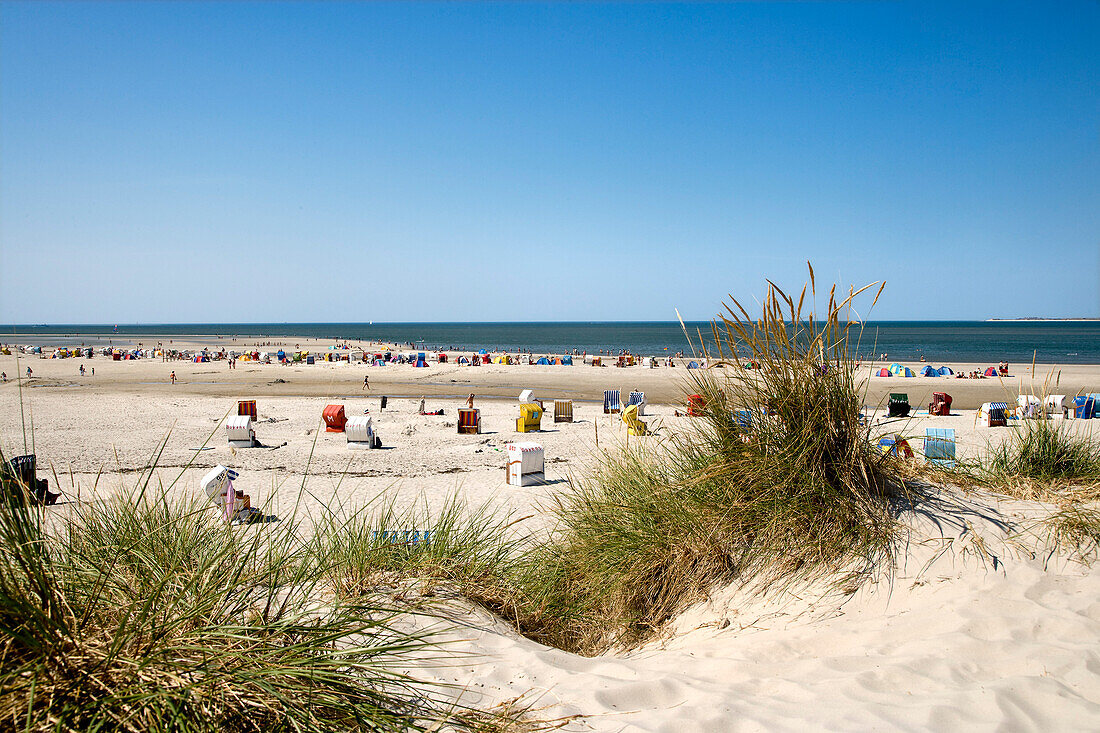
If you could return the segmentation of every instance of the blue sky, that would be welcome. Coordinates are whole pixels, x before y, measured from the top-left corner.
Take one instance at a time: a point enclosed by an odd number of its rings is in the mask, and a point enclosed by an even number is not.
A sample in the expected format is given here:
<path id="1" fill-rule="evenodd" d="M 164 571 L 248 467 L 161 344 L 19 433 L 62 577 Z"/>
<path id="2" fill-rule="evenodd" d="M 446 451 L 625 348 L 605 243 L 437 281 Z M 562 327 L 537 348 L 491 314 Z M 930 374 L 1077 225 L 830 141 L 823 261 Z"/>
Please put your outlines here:
<path id="1" fill-rule="evenodd" d="M 874 316 L 884 319 L 1100 316 L 1100 3 L 655 4 L 89 3 L 1 3 L 0 8 L 0 323 L 673 319 L 710 317 L 729 293 L 750 300 L 763 292 L 764 277 L 794 288 L 812 260 L 820 282 L 889 283 Z"/>

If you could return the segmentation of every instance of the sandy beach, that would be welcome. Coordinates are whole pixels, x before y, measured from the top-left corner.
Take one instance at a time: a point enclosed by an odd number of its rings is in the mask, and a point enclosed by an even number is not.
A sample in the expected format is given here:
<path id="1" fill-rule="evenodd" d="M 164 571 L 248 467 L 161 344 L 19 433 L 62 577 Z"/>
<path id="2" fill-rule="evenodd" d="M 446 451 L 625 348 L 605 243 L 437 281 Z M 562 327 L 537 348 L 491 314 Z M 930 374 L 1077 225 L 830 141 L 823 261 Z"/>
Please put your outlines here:
<path id="1" fill-rule="evenodd" d="M 411 669 L 418 675 L 461 686 L 463 702 L 486 707 L 521 696 L 544 718 L 570 718 L 566 730 L 677 731 L 856 729 L 1093 730 L 1100 726 L 1100 574 L 1068 555 L 1045 555 L 1033 525 L 1051 506 L 946 489 L 903 518 L 911 534 L 896 574 L 845 595 L 808 586 L 752 598 L 739 588 L 727 588 L 681 615 L 657 640 L 629 652 L 585 658 L 534 643 L 518 635 L 505 622 L 457 598 L 448 602 L 451 647 L 470 655 L 452 666 Z M 306 527 L 329 513 L 349 514 L 390 498 L 402 507 L 421 501 L 438 508 L 451 495 L 522 518 L 522 529 L 538 533 L 548 528 L 547 502 L 590 470 L 597 450 L 630 441 L 619 417 L 602 413 L 603 389 L 644 390 L 649 400 L 646 420 L 663 436 L 686 428 L 691 418 L 679 415 L 687 369 L 433 364 L 426 368 L 339 363 L 273 364 L 144 360 L 60 359 L 2 356 L 0 366 L 10 379 L 0 386 L 0 438 L 6 454 L 23 452 L 23 435 L 16 374 L 22 372 L 24 407 L 41 473 L 66 494 L 56 513 L 130 489 L 164 442 L 152 483 L 183 499 L 199 496 L 198 478 L 219 462 L 241 472 L 237 486 L 281 520 Z M 875 406 L 890 392 L 906 391 L 915 407 L 925 406 L 933 391 L 948 391 L 956 399 L 952 416 L 887 420 L 881 410 L 870 413 L 875 431 L 919 438 L 927 427 L 955 427 L 960 459 L 973 458 L 1010 435 L 1010 429 L 979 426 L 973 409 L 983 401 L 1013 399 L 1057 378 L 1057 392 L 1100 391 L 1100 365 L 1030 371 L 1002 379 L 869 378 L 868 404 Z M 349 451 L 343 434 L 325 432 L 320 413 L 329 402 L 343 404 L 348 415 L 371 414 L 384 445 L 381 451 Z M 546 484 L 521 488 L 506 485 L 504 469 L 506 444 L 523 438 L 538 441 L 546 450 Z M 527 387 L 540 399 L 574 399 L 574 423 L 556 424 L 544 415 L 541 433 L 516 434 L 517 393 Z M 257 437 L 267 448 L 230 449 L 221 423 L 241 399 L 257 400 Z M 482 412 L 483 434 L 457 435 L 456 412 L 471 392 Z M 1090 434 L 1096 421 L 1074 420 L 1070 429 Z M 328 344 L 297 341 L 301 347 L 321 352 Z M 444 415 L 419 415 L 420 399 L 427 409 Z"/>

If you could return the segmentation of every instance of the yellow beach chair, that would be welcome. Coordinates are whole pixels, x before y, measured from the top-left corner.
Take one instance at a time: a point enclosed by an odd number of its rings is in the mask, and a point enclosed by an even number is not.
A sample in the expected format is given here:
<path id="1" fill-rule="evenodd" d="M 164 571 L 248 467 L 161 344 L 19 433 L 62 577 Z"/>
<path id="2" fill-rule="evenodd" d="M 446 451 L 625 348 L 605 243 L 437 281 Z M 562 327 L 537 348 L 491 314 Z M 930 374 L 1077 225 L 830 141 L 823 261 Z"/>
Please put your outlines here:
<path id="1" fill-rule="evenodd" d="M 638 411 L 639 405 L 630 405 L 622 412 L 622 419 L 628 428 L 628 435 L 633 436 L 645 436 L 649 434 L 646 423 L 638 418 Z"/>

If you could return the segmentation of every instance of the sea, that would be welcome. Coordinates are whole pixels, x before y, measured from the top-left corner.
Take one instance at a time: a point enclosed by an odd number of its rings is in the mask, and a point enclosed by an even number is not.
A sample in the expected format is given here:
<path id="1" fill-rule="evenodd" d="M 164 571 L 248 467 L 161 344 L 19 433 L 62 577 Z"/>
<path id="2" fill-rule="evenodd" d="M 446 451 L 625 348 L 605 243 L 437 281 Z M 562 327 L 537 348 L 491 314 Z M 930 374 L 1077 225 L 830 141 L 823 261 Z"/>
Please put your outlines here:
<path id="1" fill-rule="evenodd" d="M 151 335 L 183 338 L 188 336 L 266 338 L 296 337 L 354 341 L 377 341 L 398 343 L 425 350 L 500 351 L 617 353 L 622 350 L 641 355 L 690 354 L 712 340 L 710 322 L 645 321 L 611 322 L 362 323 L 311 323 L 75 324 L 0 326 L 0 342 L 29 343 L 45 346 L 104 345 L 122 340 L 129 343 Z M 851 345 L 856 356 L 866 359 L 886 354 L 889 361 L 914 361 L 923 357 L 934 365 L 959 363 L 1036 362 L 1047 364 L 1100 364 L 1100 321 L 881 321 L 864 323 L 858 342 Z"/>

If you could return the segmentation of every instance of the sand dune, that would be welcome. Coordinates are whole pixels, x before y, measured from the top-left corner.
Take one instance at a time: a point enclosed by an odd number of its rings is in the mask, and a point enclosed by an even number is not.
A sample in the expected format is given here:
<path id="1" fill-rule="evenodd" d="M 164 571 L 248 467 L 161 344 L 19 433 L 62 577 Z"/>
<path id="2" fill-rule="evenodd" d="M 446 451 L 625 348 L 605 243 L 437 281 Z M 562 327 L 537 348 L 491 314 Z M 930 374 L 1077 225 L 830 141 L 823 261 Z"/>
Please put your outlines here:
<path id="1" fill-rule="evenodd" d="M 921 498 L 903 518 L 911 530 L 895 573 L 855 588 L 792 587 L 760 597 L 743 588 L 725 588 L 676 619 L 661 638 L 639 649 L 587 659 L 521 638 L 501 620 L 456 598 L 449 601 L 448 650 L 464 652 L 448 665 L 418 667 L 415 673 L 460 686 L 463 701 L 487 707 L 521 697 L 539 718 L 567 719 L 567 730 L 629 731 L 978 730 L 1100 730 L 1100 576 L 1063 549 L 1052 554 L 1032 525 L 1053 507 L 955 490 L 936 490 Z M 29 360 L 36 376 L 25 391 L 35 448 L 49 477 L 72 499 L 96 500 L 110 495 L 145 467 L 159 443 L 168 437 L 155 479 L 179 496 L 196 496 L 198 476 L 210 466 L 224 462 L 241 471 L 239 486 L 286 521 L 309 522 L 330 511 L 354 511 L 385 495 L 404 505 L 423 500 L 436 507 L 452 494 L 529 517 L 522 528 L 537 531 L 548 521 L 542 507 L 554 491 L 568 490 L 568 478 L 589 470 L 595 448 L 627 440 L 620 421 L 591 400 L 575 403 L 576 423 L 557 426 L 544 417 L 548 485 L 518 489 L 505 484 L 503 447 L 514 438 L 515 399 L 487 399 L 531 386 L 540 397 L 594 398 L 604 387 L 643 388 L 651 395 L 651 425 L 674 431 L 690 418 L 674 416 L 684 371 L 572 367 L 378 368 L 342 365 L 307 367 L 251 366 L 229 372 L 223 364 L 93 361 L 96 377 L 78 377 L 75 361 Z M 877 430 L 920 436 L 926 426 L 956 427 L 961 457 L 974 456 L 1010 432 L 977 426 L 972 411 L 961 409 L 952 417 L 879 422 Z M 342 435 L 322 432 L 321 410 L 329 400 L 344 403 L 349 414 L 372 413 L 387 450 L 348 452 Z M 259 399 L 258 437 L 274 449 L 230 450 L 219 422 L 239 396 Z M 23 448 L 17 385 L 0 384 L 0 438 L 6 453 Z M 468 392 L 477 392 L 486 430 L 482 435 L 456 435 L 454 412 Z M 1100 369 L 1079 367 L 1073 379 L 1095 385 Z M 444 408 L 444 416 L 417 415 L 420 394 L 427 395 L 428 409 Z M 915 403 L 922 399 L 922 379 L 904 380 Z M 380 410 L 380 394 L 406 394 Z M 14 377 L 14 359 L 4 356 L 0 366 Z M 1090 431 L 1090 421 L 1073 421 L 1072 430 Z M 370 374 L 372 392 L 362 390 L 362 374 Z M 171 369 L 181 378 L 175 387 L 165 381 Z M 991 380 L 972 389 L 1005 389 Z M 943 380 L 951 393 L 965 380 Z M 303 503 L 296 504 L 305 477 Z"/>

